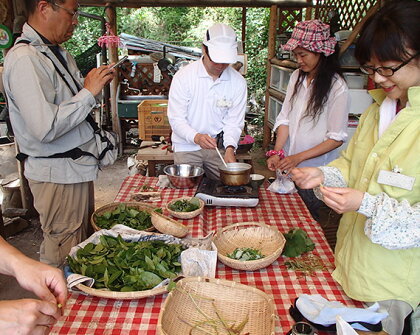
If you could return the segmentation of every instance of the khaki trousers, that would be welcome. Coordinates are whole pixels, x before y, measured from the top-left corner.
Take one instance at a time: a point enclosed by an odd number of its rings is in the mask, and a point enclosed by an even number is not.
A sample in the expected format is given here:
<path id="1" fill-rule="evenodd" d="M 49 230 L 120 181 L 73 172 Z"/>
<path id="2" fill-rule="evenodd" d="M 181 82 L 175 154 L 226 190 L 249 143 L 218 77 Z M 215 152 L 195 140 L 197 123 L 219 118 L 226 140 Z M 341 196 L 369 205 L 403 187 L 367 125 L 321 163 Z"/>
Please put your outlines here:
<path id="1" fill-rule="evenodd" d="M 30 188 L 34 197 L 34 206 L 40 215 L 40 221 L 43 234 L 43 239 L 40 249 L 40 261 L 47 264 L 57 267 L 62 266 L 71 248 L 87 238 L 94 232 L 89 222 L 90 216 L 94 209 L 93 182 L 86 182 L 74 184 L 60 184 L 41 182 L 28 180 Z"/>
<path id="2" fill-rule="evenodd" d="M 197 151 L 177 152 L 174 153 L 174 164 L 188 164 L 201 167 L 203 168 L 207 177 L 211 179 L 218 180 L 220 179 L 219 166 L 223 164 L 220 158 L 217 153 L 215 149 L 201 149 Z M 222 155 L 225 150 L 221 150 Z"/>

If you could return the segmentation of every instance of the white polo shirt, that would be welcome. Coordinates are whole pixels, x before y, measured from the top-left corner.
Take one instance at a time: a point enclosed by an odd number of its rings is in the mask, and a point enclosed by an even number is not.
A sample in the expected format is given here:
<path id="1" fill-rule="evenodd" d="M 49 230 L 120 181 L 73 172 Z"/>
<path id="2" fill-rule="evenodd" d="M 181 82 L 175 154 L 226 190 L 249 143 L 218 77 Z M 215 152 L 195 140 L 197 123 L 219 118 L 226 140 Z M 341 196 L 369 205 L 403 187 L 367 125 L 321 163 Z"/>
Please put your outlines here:
<path id="1" fill-rule="evenodd" d="M 173 78 L 169 92 L 168 117 L 172 130 L 172 144 L 175 152 L 192 151 L 200 150 L 200 146 L 194 143 L 194 138 L 197 133 L 207 134 L 215 138 L 218 133 L 224 130 L 224 147 L 231 145 L 236 148 L 238 144 L 244 124 L 245 111 L 247 96 L 247 88 L 246 81 L 241 74 L 229 66 L 223 72 L 216 81 L 208 74 L 201 59 L 188 65 L 177 72 Z"/>

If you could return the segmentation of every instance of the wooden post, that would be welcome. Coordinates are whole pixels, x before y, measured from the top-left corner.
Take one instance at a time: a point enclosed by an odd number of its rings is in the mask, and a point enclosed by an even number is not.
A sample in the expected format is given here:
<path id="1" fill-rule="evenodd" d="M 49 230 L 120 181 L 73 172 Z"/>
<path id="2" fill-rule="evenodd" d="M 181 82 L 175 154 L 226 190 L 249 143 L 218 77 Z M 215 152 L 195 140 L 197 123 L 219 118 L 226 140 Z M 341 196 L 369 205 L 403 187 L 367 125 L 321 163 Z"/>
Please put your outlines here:
<path id="1" fill-rule="evenodd" d="M 265 106 L 264 127 L 263 148 L 268 147 L 271 139 L 271 131 L 268 124 L 269 100 L 270 95 L 269 93 L 269 89 L 271 77 L 271 64 L 270 66 L 271 59 L 275 57 L 275 52 L 277 31 L 277 24 L 278 8 L 276 5 L 272 5 L 270 11 L 269 31 L 268 42 L 268 49 L 267 70 L 266 93 Z"/>
<path id="2" fill-rule="evenodd" d="M 117 103 L 117 91 L 119 82 L 117 77 L 113 79 L 110 85 L 111 114 L 112 124 L 112 129 L 119 137 L 121 140 L 122 135 L 119 117 L 118 118 Z M 116 11 L 115 6 L 110 3 L 107 3 L 105 13 L 106 11 L 106 18 L 110 25 L 110 27 L 115 34 L 118 35 L 117 29 L 116 18 Z M 117 47 L 109 47 L 109 56 L 111 64 L 118 61 L 118 51 Z M 123 144 L 120 140 L 119 149 L 120 154 L 123 153 Z"/>
<path id="3" fill-rule="evenodd" d="M 244 7 L 242 9 L 242 37 L 241 35 L 242 43 L 243 52 L 245 55 L 246 51 L 245 45 L 246 33 L 246 15 L 247 9 L 248 8 Z"/>
<path id="4" fill-rule="evenodd" d="M 0 205 L 0 236 L 4 238 L 6 238 L 5 233 L 5 229 L 4 224 L 2 211 L 1 204 Z"/>
<path id="5" fill-rule="evenodd" d="M 12 31 L 13 22 L 14 18 L 13 5 L 13 1 L 11 0 L 0 0 L 0 24 L 6 25 Z"/>
<path id="6" fill-rule="evenodd" d="M 9 28 L 13 33 L 13 21 L 14 19 L 13 4 L 12 0 L 0 0 L 0 24 L 2 24 Z M 3 57 L 5 57 L 8 50 L 9 49 L 0 49 L 3 54 Z"/>
<path id="7" fill-rule="evenodd" d="M 312 18 L 312 7 L 310 6 L 306 8 L 305 20 L 311 20 Z M 308 5 L 310 5 L 312 2 L 312 0 L 307 0 Z"/>

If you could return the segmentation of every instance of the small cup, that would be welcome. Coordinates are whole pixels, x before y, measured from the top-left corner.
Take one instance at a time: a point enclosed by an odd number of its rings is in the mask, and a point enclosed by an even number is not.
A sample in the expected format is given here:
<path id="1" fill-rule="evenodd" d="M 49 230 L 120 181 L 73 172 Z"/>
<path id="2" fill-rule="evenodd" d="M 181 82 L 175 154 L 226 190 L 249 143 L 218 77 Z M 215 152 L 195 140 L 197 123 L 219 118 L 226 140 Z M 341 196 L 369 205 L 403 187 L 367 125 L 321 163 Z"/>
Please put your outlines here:
<path id="1" fill-rule="evenodd" d="M 309 324 L 305 322 L 297 322 L 292 328 L 291 335 L 313 335 L 315 332 L 314 328 Z"/>
<path id="2" fill-rule="evenodd" d="M 258 188 L 262 185 L 265 180 L 265 176 L 260 174 L 250 174 L 250 183 L 253 188 Z"/>

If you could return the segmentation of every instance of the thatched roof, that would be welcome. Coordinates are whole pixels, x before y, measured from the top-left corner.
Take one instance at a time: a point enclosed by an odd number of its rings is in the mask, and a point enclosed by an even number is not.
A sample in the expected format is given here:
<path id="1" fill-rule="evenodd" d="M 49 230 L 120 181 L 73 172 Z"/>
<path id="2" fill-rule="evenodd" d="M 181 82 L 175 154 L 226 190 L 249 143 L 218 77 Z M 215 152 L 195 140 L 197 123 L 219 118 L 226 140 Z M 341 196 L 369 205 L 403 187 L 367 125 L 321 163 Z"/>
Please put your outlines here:
<path id="1" fill-rule="evenodd" d="M 79 4 L 83 6 L 102 6 L 113 5 L 117 7 L 137 8 L 154 6 L 155 7 L 269 7 L 273 5 L 277 5 L 283 7 L 288 7 L 299 8 L 313 5 L 311 0 L 79 0 Z"/>

